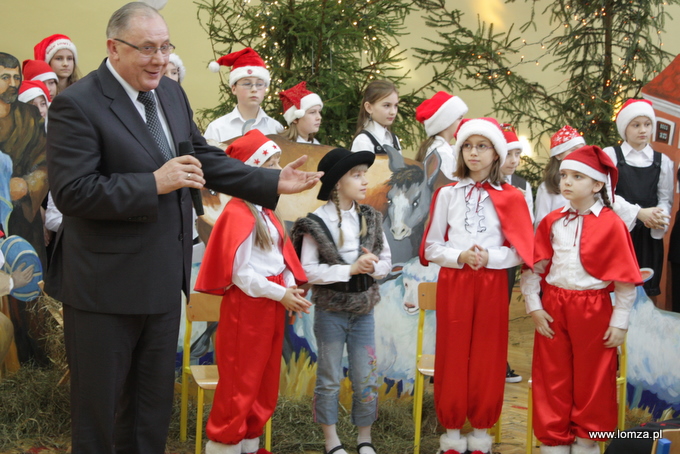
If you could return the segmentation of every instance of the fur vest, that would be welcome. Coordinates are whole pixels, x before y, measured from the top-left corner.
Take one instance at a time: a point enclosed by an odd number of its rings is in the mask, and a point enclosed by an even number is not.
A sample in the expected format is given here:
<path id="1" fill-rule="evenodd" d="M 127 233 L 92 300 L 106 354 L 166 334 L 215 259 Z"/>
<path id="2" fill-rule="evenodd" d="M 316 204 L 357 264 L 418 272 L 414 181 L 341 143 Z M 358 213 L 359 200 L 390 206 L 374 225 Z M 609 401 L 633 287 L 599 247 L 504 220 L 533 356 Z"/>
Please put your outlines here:
<path id="1" fill-rule="evenodd" d="M 349 312 L 359 314 L 368 314 L 380 300 L 379 284 L 375 281 L 366 291 L 357 293 L 339 292 L 322 285 L 313 285 L 311 301 L 319 308 L 331 312 Z M 340 254 L 335 243 L 330 240 L 323 228 L 317 221 L 309 217 L 297 219 L 292 229 L 291 236 L 296 251 L 300 254 L 304 234 L 310 234 L 318 244 L 320 263 L 331 265 L 348 265 Z M 383 251 L 382 214 L 369 205 L 360 205 L 361 214 L 366 221 L 367 227 L 367 234 L 360 241 L 361 246 L 378 255 Z"/>

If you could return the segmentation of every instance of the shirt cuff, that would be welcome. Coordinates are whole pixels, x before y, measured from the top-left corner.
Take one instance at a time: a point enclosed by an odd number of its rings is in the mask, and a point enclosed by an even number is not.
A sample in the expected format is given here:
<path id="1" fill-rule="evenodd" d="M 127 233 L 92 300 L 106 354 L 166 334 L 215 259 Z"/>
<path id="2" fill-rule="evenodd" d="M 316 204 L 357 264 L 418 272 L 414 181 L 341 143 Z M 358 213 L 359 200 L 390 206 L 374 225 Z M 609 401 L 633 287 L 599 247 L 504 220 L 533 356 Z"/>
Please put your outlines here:
<path id="1" fill-rule="evenodd" d="M 609 326 L 625 330 L 627 330 L 629 322 L 630 310 L 621 308 L 617 308 L 615 307 L 612 314 L 610 321 Z"/>
<path id="2" fill-rule="evenodd" d="M 529 314 L 534 311 L 543 309 L 542 302 L 538 294 L 530 294 L 524 295 L 525 301 L 525 305 L 526 313 Z"/>

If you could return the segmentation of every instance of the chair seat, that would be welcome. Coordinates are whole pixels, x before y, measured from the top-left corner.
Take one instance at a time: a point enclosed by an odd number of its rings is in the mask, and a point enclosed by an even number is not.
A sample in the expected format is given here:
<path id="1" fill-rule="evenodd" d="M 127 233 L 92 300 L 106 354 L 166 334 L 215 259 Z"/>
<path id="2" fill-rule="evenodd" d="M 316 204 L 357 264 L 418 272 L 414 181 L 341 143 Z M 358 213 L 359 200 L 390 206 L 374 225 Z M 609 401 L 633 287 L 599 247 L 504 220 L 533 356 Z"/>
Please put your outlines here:
<path id="1" fill-rule="evenodd" d="M 433 355 L 422 355 L 419 360 L 417 366 L 418 371 L 422 374 L 426 376 L 434 376 L 434 372 L 435 372 L 434 368 L 435 356 Z"/>
<path id="2" fill-rule="evenodd" d="M 214 390 L 216 388 L 219 378 L 218 369 L 216 365 L 190 365 L 192 375 L 194 379 L 198 386 L 204 389 L 210 390 Z"/>

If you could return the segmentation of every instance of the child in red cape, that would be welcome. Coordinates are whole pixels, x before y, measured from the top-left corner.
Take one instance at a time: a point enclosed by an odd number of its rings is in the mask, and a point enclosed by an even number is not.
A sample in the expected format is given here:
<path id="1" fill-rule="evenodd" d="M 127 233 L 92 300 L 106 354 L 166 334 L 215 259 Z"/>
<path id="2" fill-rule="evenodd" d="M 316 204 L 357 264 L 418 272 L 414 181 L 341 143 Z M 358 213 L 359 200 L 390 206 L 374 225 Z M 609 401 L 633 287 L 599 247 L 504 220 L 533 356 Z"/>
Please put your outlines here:
<path id="1" fill-rule="evenodd" d="M 616 385 L 617 347 L 623 343 L 628 325 L 629 313 L 636 295 L 635 286 L 642 282 L 631 239 L 625 224 L 612 209 L 605 187 L 609 177 L 612 189 L 616 187 L 618 172 L 612 161 L 598 146 L 583 146 L 563 159 L 560 168 L 560 191 L 567 201 L 566 207 L 550 212 L 541 222 L 536 233 L 533 271 L 524 271 L 521 284 L 527 308 L 536 325 L 532 371 L 534 404 L 534 432 L 543 445 L 540 451 L 544 454 L 597 454 L 600 450 L 589 432 L 615 430 L 617 419 Z M 617 304 L 613 309 L 609 292 L 613 284 Z M 538 297 L 542 286 L 543 297 Z"/>
<path id="2" fill-rule="evenodd" d="M 294 249 L 279 220 L 273 211 L 233 197 L 225 207 L 213 228 L 195 286 L 196 291 L 223 296 L 215 344 L 216 356 L 220 379 L 216 388 L 213 405 L 206 429 L 208 439 L 206 454 L 232 454 L 253 453 L 264 454 L 269 451 L 259 449 L 259 438 L 277 403 L 286 311 L 307 311 L 311 305 L 296 286 L 306 283 L 306 277 Z M 258 130 L 251 130 L 228 147 L 225 153 L 252 166 L 277 168 L 281 149 Z"/>
<path id="3" fill-rule="evenodd" d="M 476 454 L 491 453 L 492 440 L 486 430 L 496 423 L 501 413 L 506 372 L 508 333 L 508 275 L 506 269 L 524 262 L 530 263 L 533 256 L 533 231 L 530 214 L 522 192 L 505 182 L 500 169 L 507 155 L 507 143 L 498 122 L 492 117 L 461 121 L 454 152 L 460 154 L 455 175 L 461 181 L 440 188 L 434 195 L 430 212 L 431 218 L 424 235 L 420 253 L 421 263 L 434 262 L 441 266 L 437 286 L 437 306 L 435 405 L 438 419 L 448 431 L 440 437 L 440 451 L 446 454 L 461 454 L 469 450 Z M 474 430 L 465 439 L 459 432 L 468 418 Z"/>

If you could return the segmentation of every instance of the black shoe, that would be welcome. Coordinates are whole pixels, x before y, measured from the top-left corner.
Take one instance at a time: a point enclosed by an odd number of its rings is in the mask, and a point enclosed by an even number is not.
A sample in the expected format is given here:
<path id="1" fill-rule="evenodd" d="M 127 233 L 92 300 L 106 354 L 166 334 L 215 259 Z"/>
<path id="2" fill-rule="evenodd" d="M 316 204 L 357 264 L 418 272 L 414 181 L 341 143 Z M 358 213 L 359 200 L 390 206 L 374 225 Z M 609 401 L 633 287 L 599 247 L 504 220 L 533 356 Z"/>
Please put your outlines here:
<path id="1" fill-rule="evenodd" d="M 515 373 L 515 371 L 511 369 L 508 369 L 506 373 L 506 383 L 518 383 L 522 381 L 522 376 Z"/>

